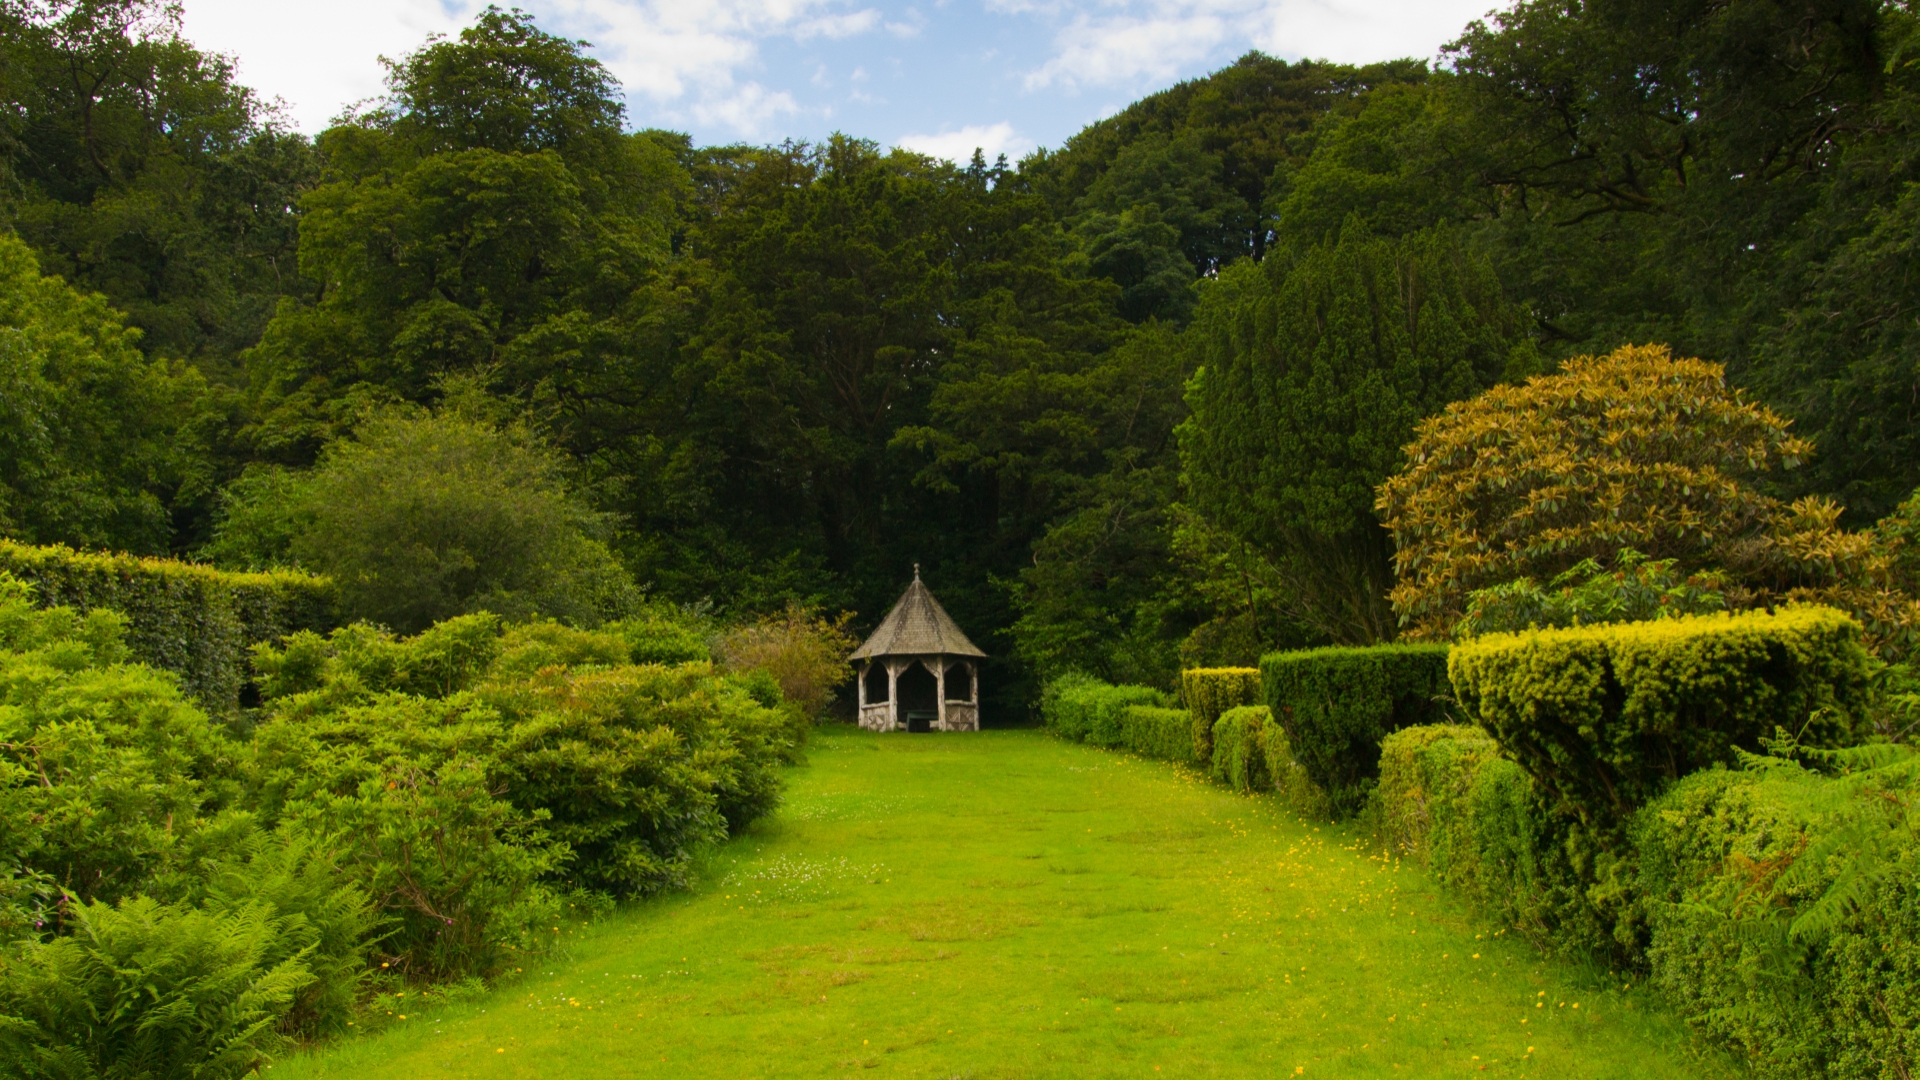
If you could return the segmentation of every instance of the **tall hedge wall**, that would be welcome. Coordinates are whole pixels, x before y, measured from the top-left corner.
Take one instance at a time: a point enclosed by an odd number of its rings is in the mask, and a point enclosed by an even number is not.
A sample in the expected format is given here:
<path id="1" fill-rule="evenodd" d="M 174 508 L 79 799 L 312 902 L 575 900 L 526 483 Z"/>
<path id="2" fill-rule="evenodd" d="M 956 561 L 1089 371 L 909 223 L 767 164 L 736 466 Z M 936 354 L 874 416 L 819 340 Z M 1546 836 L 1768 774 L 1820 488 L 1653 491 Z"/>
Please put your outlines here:
<path id="1" fill-rule="evenodd" d="M 1717 614 L 1632 623 L 1487 635 L 1456 647 L 1447 667 L 1457 699 L 1546 792 L 1567 804 L 1588 824 L 1605 831 L 1678 778 L 1712 764 L 1732 762 L 1735 749 L 1759 750 L 1759 739 L 1782 727 L 1810 746 L 1843 745 L 1865 701 L 1870 667 L 1858 624 L 1841 611 L 1804 606 L 1773 613 Z"/>
<path id="2" fill-rule="evenodd" d="M 1254 668 L 1197 668 L 1183 671 L 1181 686 L 1183 702 L 1190 711 L 1194 760 L 1203 767 L 1209 766 L 1213 755 L 1213 733 L 1215 722 L 1227 711 L 1237 707 L 1259 703 L 1261 690 L 1260 671 Z"/>
<path id="3" fill-rule="evenodd" d="M 241 690 L 248 680 L 250 651 L 256 643 L 274 641 L 300 629 L 326 630 L 335 622 L 334 591 L 329 580 L 298 572 L 232 573 L 183 562 L 115 554 L 82 553 L 62 546 L 30 546 L 0 539 L 0 570 L 32 584 L 39 605 L 116 610 L 128 619 L 126 642 L 136 660 L 173 672 L 181 678 L 184 688 L 212 712 L 226 713 L 238 707 Z"/>
<path id="4" fill-rule="evenodd" d="M 1286 730 L 1294 758 L 1325 796 L 1331 813 L 1344 816 L 1358 809 L 1378 776 L 1381 740 L 1389 733 L 1408 726 L 1441 722 L 1448 716 L 1447 645 L 1388 645 L 1371 647 L 1337 647 L 1273 654 L 1261 659 L 1260 674 L 1274 719 Z"/>

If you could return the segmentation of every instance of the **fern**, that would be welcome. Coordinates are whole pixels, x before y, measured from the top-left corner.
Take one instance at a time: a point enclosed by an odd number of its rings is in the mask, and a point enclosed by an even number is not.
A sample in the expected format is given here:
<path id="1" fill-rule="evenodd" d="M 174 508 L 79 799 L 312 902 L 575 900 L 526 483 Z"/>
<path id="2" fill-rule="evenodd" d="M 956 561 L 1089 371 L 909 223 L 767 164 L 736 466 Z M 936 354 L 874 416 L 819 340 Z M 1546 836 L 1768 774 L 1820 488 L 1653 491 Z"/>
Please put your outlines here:
<path id="1" fill-rule="evenodd" d="M 113 1080 L 159 1077 L 229 1080 L 256 1070 L 282 1041 L 275 1028 L 313 978 L 298 954 L 275 960 L 276 940 L 287 924 L 262 902 L 223 913 L 185 908 L 136 897 L 117 906 L 89 903 L 72 912 L 73 935 L 30 945 L 0 975 L 0 1073 L 26 1080 L 85 1077 Z"/>
<path id="2" fill-rule="evenodd" d="M 1831 814 L 1835 824 L 1823 830 L 1782 877 L 1782 885 L 1812 885 L 1833 866 L 1838 869 L 1818 900 L 1801 911 L 1792 921 L 1791 932 L 1796 942 L 1821 943 L 1853 915 L 1863 910 L 1887 879 L 1899 850 L 1915 841 L 1920 818 L 1914 814 L 1913 791 L 1920 786 L 1920 749 L 1896 744 L 1873 744 L 1837 750 L 1801 750 L 1802 755 L 1839 773 L 1824 787 L 1814 808 Z"/>

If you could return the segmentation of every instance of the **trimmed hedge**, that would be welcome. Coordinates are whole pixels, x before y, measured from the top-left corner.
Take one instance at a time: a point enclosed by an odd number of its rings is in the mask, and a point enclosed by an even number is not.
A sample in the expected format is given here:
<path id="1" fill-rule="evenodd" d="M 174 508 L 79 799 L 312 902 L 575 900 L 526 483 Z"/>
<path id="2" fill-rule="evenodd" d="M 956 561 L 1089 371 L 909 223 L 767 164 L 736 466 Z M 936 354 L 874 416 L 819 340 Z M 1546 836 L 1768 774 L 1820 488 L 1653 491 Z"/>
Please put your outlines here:
<path id="1" fill-rule="evenodd" d="M 1409 726 L 1441 722 L 1448 718 L 1447 645 L 1387 645 L 1370 647 L 1335 647 L 1274 654 L 1262 658 L 1260 672 L 1272 714 L 1286 730 L 1293 756 L 1305 770 L 1308 779 L 1325 793 L 1329 811 L 1338 817 L 1350 814 L 1361 807 L 1378 774 L 1381 739 L 1392 732 Z"/>
<path id="2" fill-rule="evenodd" d="M 1213 755 L 1213 730 L 1216 722 L 1228 709 L 1260 703 L 1260 670 L 1252 668 L 1199 668 L 1182 671 L 1182 700 L 1191 713 L 1191 736 L 1194 760 L 1204 766 L 1211 762 Z"/>
<path id="3" fill-rule="evenodd" d="M 1189 710 L 1148 705 L 1132 705 L 1121 710 L 1122 747 L 1145 757 L 1182 763 L 1193 762 L 1190 716 Z"/>
<path id="4" fill-rule="evenodd" d="M 1759 739 L 1782 727 L 1810 745 L 1841 745 L 1865 703 L 1870 666 L 1857 623 L 1840 611 L 1805 606 L 1774 613 L 1693 616 L 1646 622 L 1486 635 L 1456 647 L 1447 666 L 1457 699 L 1549 795 L 1564 802 L 1589 825 L 1606 831 L 1680 777 L 1706 766 L 1733 761 L 1735 748 L 1759 749 Z"/>
<path id="5" fill-rule="evenodd" d="M 1584 829 L 1476 727 L 1432 726 L 1403 729 L 1384 740 L 1377 800 L 1381 830 L 1393 851 L 1420 862 L 1497 924 L 1516 928 L 1547 950 L 1639 973 L 1701 1033 L 1735 1050 L 1759 1078 L 1875 1080 L 1912 1074 L 1920 1059 L 1920 817 L 1911 796 L 1920 783 L 1920 752 L 1883 744 L 1825 754 L 1828 775 L 1775 759 L 1747 759 L 1746 769 L 1710 768 L 1685 777 L 1634 813 L 1625 825 L 1626 851 L 1614 857 L 1596 851 Z"/>
<path id="6" fill-rule="evenodd" d="M 1042 699 L 1043 722 L 1060 737 L 1106 748 L 1121 748 L 1126 745 L 1121 713 L 1129 706 L 1167 706 L 1166 694 L 1149 687 L 1125 685 L 1114 686 L 1088 676 L 1069 674 L 1055 680 L 1047 686 Z"/>
<path id="7" fill-rule="evenodd" d="M 82 612 L 104 609 L 120 612 L 128 620 L 125 639 L 134 660 L 178 674 L 186 691 L 212 712 L 229 713 L 239 708 L 241 689 L 249 680 L 251 650 L 255 644 L 277 641 L 298 630 L 327 630 L 335 623 L 335 592 L 329 580 L 300 572 L 234 573 L 179 561 L 112 554 L 79 552 L 63 546 L 31 546 L 0 539 L 0 569 L 32 585 L 40 607 L 66 606 Z"/>
<path id="8" fill-rule="evenodd" d="M 1389 851 L 1423 864 L 1434 876 L 1466 896 L 1498 925 L 1514 928 L 1543 950 L 1610 964 L 1620 959 L 1609 925 L 1588 899 L 1587 884 L 1568 854 L 1584 850 L 1567 818 L 1556 814 L 1525 772 L 1500 754 L 1498 746 L 1481 728 L 1463 725 L 1421 725 L 1393 732 L 1381 742 L 1379 781 L 1372 800 L 1375 823 Z"/>
<path id="9" fill-rule="evenodd" d="M 1214 724 L 1212 735 L 1213 752 L 1210 771 L 1212 779 L 1243 792 L 1269 791 L 1272 786 L 1267 767 L 1264 736 L 1272 713 L 1265 706 L 1241 706 L 1225 711 Z"/>

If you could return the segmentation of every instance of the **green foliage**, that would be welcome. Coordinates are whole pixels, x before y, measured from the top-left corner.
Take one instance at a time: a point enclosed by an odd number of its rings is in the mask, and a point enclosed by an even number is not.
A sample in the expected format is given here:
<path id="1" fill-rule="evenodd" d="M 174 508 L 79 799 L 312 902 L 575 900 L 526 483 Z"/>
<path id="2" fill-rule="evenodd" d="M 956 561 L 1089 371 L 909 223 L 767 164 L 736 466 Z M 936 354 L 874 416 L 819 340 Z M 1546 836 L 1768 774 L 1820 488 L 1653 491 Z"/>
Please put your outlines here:
<path id="1" fill-rule="evenodd" d="M 171 544 L 169 512 L 180 499 L 192 497 L 206 483 L 203 438 L 194 425 L 208 388 L 199 374 L 180 365 L 148 360 L 138 349 L 138 336 L 100 296 L 81 294 L 57 278 L 42 277 L 26 243 L 0 233 L 0 418 L 0 533 L 31 543 L 63 543 L 165 553 Z"/>
<path id="2" fill-rule="evenodd" d="M 394 951 L 416 939 L 453 952 L 408 953 L 406 962 L 438 976 L 498 964 L 505 946 L 521 949 L 554 900 L 544 883 L 565 883 L 621 895 L 642 895 L 682 884 L 694 849 L 768 812 L 778 797 L 775 767 L 804 735 L 800 713 L 773 691 L 770 705 L 747 680 L 721 675 L 707 663 L 634 665 L 624 636 L 545 622 L 502 629 L 496 616 L 481 614 L 451 619 L 405 640 L 359 623 L 323 637 L 306 633 L 257 652 L 269 717 L 258 732 L 271 804 L 306 814 L 321 801 L 330 805 L 312 828 L 352 833 L 357 817 L 373 814 L 404 836 L 444 818 L 459 824 L 473 850 L 452 866 L 498 864 L 498 878 L 479 899 L 453 898 L 477 913 L 461 936 L 428 920 L 414 933 L 417 914 L 454 918 L 453 904 L 433 890 L 465 888 L 465 879 L 429 882 L 420 870 L 398 871 L 418 898 L 375 885 L 369 890 L 399 909 L 403 929 L 392 938 Z M 409 849 L 380 847 L 364 856 L 376 868 L 419 857 Z M 478 920 L 498 908 L 509 929 L 494 931 Z"/>
<path id="3" fill-rule="evenodd" d="M 44 267 L 123 311 L 149 356 L 188 359 L 204 370 L 225 375 L 241 350 L 254 343 L 280 296 L 304 293 L 309 286 L 293 271 L 297 197 L 314 181 L 319 166 L 309 141 L 278 123 L 271 105 L 236 83 L 233 59 L 196 48 L 181 36 L 181 8 L 156 0 L 96 0 L 84 3 L 17 3 L 0 10 L 0 98 L 10 103 L 4 136 L 0 136 L 0 171 L 9 177 L 0 204 L 6 227 L 34 247 Z M 39 538 L 80 544 L 82 537 L 53 535 Z M 146 417 L 125 416 L 123 424 L 150 422 Z"/>
<path id="4" fill-rule="evenodd" d="M 1265 737 L 1270 725 L 1271 711 L 1265 706 L 1242 705 L 1223 712 L 1213 726 L 1211 776 L 1216 782 L 1225 783 L 1237 791 L 1256 792 L 1270 790 L 1273 784 L 1269 771 Z"/>
<path id="5" fill-rule="evenodd" d="M 207 822 L 236 799 L 238 747 L 182 696 L 176 679 L 150 668 L 127 664 L 120 617 L 102 610 L 83 616 L 68 608 L 34 610 L 29 586 L 0 573 L 0 801 L 6 806 L 0 831 L 0 865 L 19 876 L 11 910 L 0 911 L 0 924 L 17 933 L 27 924 L 58 921 L 57 896 L 110 902 L 155 888 L 156 882 L 212 853 L 218 830 Z"/>
<path id="6" fill-rule="evenodd" d="M 1120 710 L 1119 725 L 1121 730 L 1120 747 L 1145 757 L 1181 763 L 1192 763 L 1191 721 L 1188 710 L 1152 705 L 1129 705 Z"/>
<path id="7" fill-rule="evenodd" d="M 1447 685 L 1448 648 L 1429 645 L 1395 645 L 1360 648 L 1334 647 L 1269 655 L 1261 660 L 1260 679 L 1273 719 L 1285 729 L 1291 751 L 1313 784 L 1325 792 L 1330 813 L 1343 816 L 1359 810 L 1379 775 L 1381 740 L 1392 732 L 1409 726 L 1439 722 L 1447 715 L 1450 698 Z"/>
<path id="8" fill-rule="evenodd" d="M 1498 744 L 1479 727 L 1438 723 L 1403 728 L 1381 740 L 1379 784 L 1372 802 L 1381 839 L 1392 853 L 1417 861 L 1447 886 L 1460 892 L 1496 925 L 1515 929 L 1541 950 L 1614 966 L 1624 953 L 1605 917 L 1588 897 L 1594 862 L 1572 820 L 1558 813 L 1523 769 L 1501 754 Z"/>
<path id="9" fill-rule="evenodd" d="M 1534 628 L 1563 627 L 1639 621 L 1725 611 L 1724 574 L 1709 571 L 1683 577 L 1674 570 L 1676 559 L 1649 561 L 1633 549 L 1622 549 L 1609 570 L 1593 559 L 1584 560 L 1554 578 L 1544 589 L 1527 576 L 1469 593 L 1465 615 L 1453 631 L 1456 640 L 1494 632 L 1514 632 Z"/>
<path id="10" fill-rule="evenodd" d="M 0 574 L 0 932 L 29 943 L 0 960 L 0 1059 L 24 1075 L 242 1074 L 288 1037 L 345 1031 L 373 958 L 390 975 L 429 981 L 491 975 L 548 949 L 568 893 L 642 895 L 684 883 L 694 850 L 767 813 L 778 800 L 777 765 L 792 760 L 805 717 L 771 679 L 721 675 L 709 662 L 636 666 L 626 637 L 544 621 L 510 627 L 490 613 L 456 617 L 408 639 L 359 623 L 322 635 L 306 629 L 255 649 L 264 708 L 243 743 L 186 700 L 173 676 L 128 661 L 121 616 L 109 610 L 36 609 L 29 585 Z"/>
<path id="11" fill-rule="evenodd" d="M 268 905 L 252 905 L 229 911 L 207 911 L 176 907 L 141 898 L 114 905 L 94 902 L 72 912 L 73 933 L 45 943 L 31 942 L 0 971 L 0 1062 L 11 1076 L 31 1078 L 178 1076 L 237 1078 L 255 1073 L 284 1042 L 275 1026 L 315 978 L 297 958 L 284 956 L 275 939 L 284 927 Z"/>
<path id="12" fill-rule="evenodd" d="M 1181 455 L 1193 508 L 1245 542 L 1285 576 L 1296 617 L 1332 640 L 1361 644 L 1392 639 L 1394 616 L 1383 598 L 1392 583 L 1392 540 L 1375 517 L 1373 489 L 1400 465 L 1402 448 L 1421 419 L 1500 380 L 1530 373 L 1534 363 L 1523 312 L 1506 301 L 1489 265 L 1447 233 L 1433 232 L 1401 240 L 1375 239 L 1357 221 L 1333 242 L 1304 254 L 1231 269 L 1206 291 L 1187 343 L 1198 362 L 1186 396 L 1193 415 L 1180 428 Z"/>
<path id="13" fill-rule="evenodd" d="M 1128 707 L 1145 705 L 1164 708 L 1168 703 L 1163 693 L 1149 687 L 1125 685 L 1113 686 L 1088 676 L 1070 672 L 1048 684 L 1042 696 L 1042 717 L 1047 727 L 1059 737 L 1107 748 L 1126 746 L 1127 733 L 1121 716 Z"/>
<path id="14" fill-rule="evenodd" d="M 1079 228 L 1118 208 L 1150 207 L 1155 220 L 1167 222 L 1180 237 L 1171 250 L 1186 255 L 1194 274 L 1209 274 L 1242 257 L 1262 258 L 1271 243 L 1274 179 L 1300 150 L 1301 138 L 1322 118 L 1372 89 L 1426 78 L 1425 64 L 1409 59 L 1359 67 L 1312 61 L 1294 63 L 1251 51 L 1231 65 L 1204 78 L 1187 81 L 1147 97 L 1073 135 L 1059 151 L 1041 151 L 1022 163 L 1022 173 L 1052 202 L 1062 219 L 1072 218 Z"/>
<path id="15" fill-rule="evenodd" d="M 454 39 L 433 41 L 390 65 L 388 99 L 326 131 L 317 140 L 327 171 L 301 202 L 299 267 L 323 287 L 312 302 L 282 304 L 249 359 L 263 416 L 251 433 L 259 446 L 294 460 L 307 458 L 353 416 L 344 399 L 430 401 L 446 374 L 488 371 L 517 390 L 544 384 L 545 392 L 572 406 L 633 374 L 632 365 L 618 354 L 650 312 L 654 275 L 665 258 L 676 202 L 686 192 L 687 176 L 658 141 L 622 132 L 623 111 L 608 73 L 575 42 L 543 33 L 526 14 L 489 8 Z"/>
<path id="16" fill-rule="evenodd" d="M 1257 703 L 1261 696 L 1260 671 L 1254 668 L 1187 669 L 1181 673 L 1181 698 L 1190 711 L 1190 727 L 1194 761 L 1209 766 L 1213 759 L 1213 734 L 1215 723 L 1228 709 Z"/>
<path id="17" fill-rule="evenodd" d="M 77 552 L 60 546 L 32 547 L 0 540 L 0 570 L 30 584 L 41 604 L 68 606 L 84 612 L 116 612 L 124 617 L 126 642 L 133 660 L 175 673 L 188 693 L 205 708 L 220 714 L 236 709 L 243 686 L 249 681 L 248 654 L 254 645 L 277 640 L 292 632 L 329 627 L 335 618 L 335 592 L 330 580 L 298 572 L 228 573 L 177 561 Z"/>
<path id="18" fill-rule="evenodd" d="M 727 670 L 741 674 L 758 671 L 771 678 L 777 689 L 776 698 L 792 703 L 810 720 L 817 720 L 842 686 L 855 676 L 847 657 L 861 642 L 846 628 L 853 616 L 848 611 L 833 619 L 794 603 L 783 611 L 734 628 L 720 636 L 717 650 Z"/>
<path id="19" fill-rule="evenodd" d="M 604 625 L 602 631 L 618 636 L 627 644 L 631 661 L 640 664 L 679 664 L 713 659 L 708 643 L 711 632 L 704 614 L 678 611 L 653 604 L 626 618 Z"/>
<path id="20" fill-rule="evenodd" d="M 1857 622 L 1832 609 L 1801 607 L 1768 614 L 1693 616 L 1648 622 L 1488 635 L 1456 646 L 1446 666 L 1464 713 L 1477 719 L 1548 795 L 1603 835 L 1680 776 L 1716 763 L 1729 763 L 1739 748 L 1753 748 L 1777 727 L 1798 733 L 1811 745 L 1842 745 L 1857 732 L 1870 670 Z"/>
<path id="21" fill-rule="evenodd" d="M 1709 770 L 1686 778 L 1635 816 L 1631 829 L 1652 980 L 1696 1027 L 1742 1051 L 1760 1076 L 1883 1077 L 1916 1060 L 1914 976 L 1920 969 L 1919 839 L 1912 801 L 1918 759 L 1909 748 L 1880 745 L 1810 755 L 1817 771 L 1777 758 L 1749 758 L 1741 770 Z"/>
<path id="22" fill-rule="evenodd" d="M 267 473 L 241 482 L 209 552 L 249 564 L 291 561 L 323 572 L 338 584 L 342 614 L 414 633 L 463 612 L 486 610 L 517 618 L 541 615 L 590 624 L 627 611 L 638 599 L 631 579 L 599 538 L 605 523 L 569 491 L 567 461 L 520 425 L 504 427 L 447 410 L 432 416 L 389 413 L 368 418 L 347 438 L 331 444 L 314 471 L 297 479 Z M 285 551 L 248 551 L 253 540 L 286 541 Z"/>

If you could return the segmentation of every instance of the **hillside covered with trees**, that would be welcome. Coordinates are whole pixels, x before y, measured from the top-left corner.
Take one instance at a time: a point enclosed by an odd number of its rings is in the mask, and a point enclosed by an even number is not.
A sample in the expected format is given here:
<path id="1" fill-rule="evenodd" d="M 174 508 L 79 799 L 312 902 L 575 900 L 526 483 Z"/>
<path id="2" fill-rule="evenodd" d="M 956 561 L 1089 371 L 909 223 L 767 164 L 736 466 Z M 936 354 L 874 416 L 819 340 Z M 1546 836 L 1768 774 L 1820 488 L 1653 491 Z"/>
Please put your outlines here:
<path id="1" fill-rule="evenodd" d="M 474 610 L 559 616 L 585 626 L 629 616 L 646 597 L 752 616 L 798 606 L 879 618 L 915 564 L 989 654 L 989 715 L 1023 717 L 1042 679 L 1066 670 L 1172 687 L 1182 666 L 1249 663 L 1271 648 L 1396 638 L 1394 539 L 1376 497 L 1426 417 L 1574 358 L 1655 343 L 1709 361 L 1807 447 L 1752 467 L 1755 497 L 1837 499 L 1833 528 L 1862 529 L 1888 516 L 1920 484 L 1919 233 L 1920 22 L 1907 4 L 1860 1 L 1523 3 L 1464 29 L 1435 66 L 1413 59 L 1359 68 L 1250 54 L 1221 71 L 1152 96 L 1023 161 L 945 163 L 846 134 L 822 144 L 695 146 L 682 134 L 628 128 L 618 85 L 580 46 L 502 9 L 391 63 L 389 94 L 310 139 L 288 131 L 222 59 L 183 39 L 175 10 L 152 0 L 0 4 L 0 533 L 23 542 L 193 557 L 235 570 L 297 566 L 334 576 L 350 611 L 407 634 Z"/>

